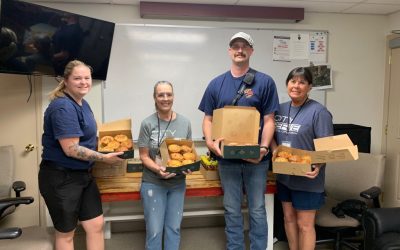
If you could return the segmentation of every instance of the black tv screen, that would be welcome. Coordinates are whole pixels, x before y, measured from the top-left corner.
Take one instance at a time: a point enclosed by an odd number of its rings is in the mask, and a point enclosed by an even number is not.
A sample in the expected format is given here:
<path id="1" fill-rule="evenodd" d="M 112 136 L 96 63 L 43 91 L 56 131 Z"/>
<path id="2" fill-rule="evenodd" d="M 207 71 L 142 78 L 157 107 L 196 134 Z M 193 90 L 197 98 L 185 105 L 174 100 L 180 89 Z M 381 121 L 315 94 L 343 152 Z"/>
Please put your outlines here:
<path id="1" fill-rule="evenodd" d="M 35 4 L 13 0 L 2 0 L 1 5 L 1 18 L 0 22 L 1 28 L 0 51 L 0 73 L 30 74 L 39 75 L 62 76 L 66 64 L 70 61 L 76 59 L 80 60 L 93 67 L 93 79 L 106 80 L 115 24 L 113 23 L 72 13 L 54 9 Z"/>

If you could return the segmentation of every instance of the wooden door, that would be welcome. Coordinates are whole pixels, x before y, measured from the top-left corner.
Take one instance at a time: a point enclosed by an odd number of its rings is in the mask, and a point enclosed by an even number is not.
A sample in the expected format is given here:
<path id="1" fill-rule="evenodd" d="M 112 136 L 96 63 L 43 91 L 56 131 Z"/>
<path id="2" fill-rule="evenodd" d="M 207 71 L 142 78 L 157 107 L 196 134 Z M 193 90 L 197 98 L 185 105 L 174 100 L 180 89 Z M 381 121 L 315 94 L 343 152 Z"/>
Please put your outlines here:
<path id="1" fill-rule="evenodd" d="M 385 146 L 386 150 L 386 166 L 384 184 L 385 182 L 384 191 L 384 200 L 383 205 L 386 207 L 396 207 L 400 206 L 400 97 L 399 99 L 400 91 L 400 36 L 389 40 L 389 52 L 387 78 L 389 82 L 387 86 L 387 115 L 386 138 Z"/>
<path id="2" fill-rule="evenodd" d="M 37 135 L 42 130 L 37 127 L 42 123 L 37 121 L 40 116 L 37 112 L 41 112 L 40 89 L 38 89 L 39 83 L 41 81 L 40 77 L 31 77 L 29 81 L 28 76 L 22 75 L 0 74 L 0 145 L 13 145 L 15 153 L 16 180 L 20 180 L 25 182 L 27 187 L 21 196 L 32 196 L 35 200 L 33 204 L 19 206 L 16 212 L 8 216 L 7 220 L 3 220 L 1 225 L 2 227 L 13 226 L 21 227 L 35 225 L 39 225 L 39 196 L 37 175 L 38 173 L 38 157 L 40 154 L 40 136 Z M 34 147 L 32 151 L 25 151 L 25 147 L 30 144 Z M 30 81 L 32 88 L 32 93 L 27 103 L 30 93 Z"/>

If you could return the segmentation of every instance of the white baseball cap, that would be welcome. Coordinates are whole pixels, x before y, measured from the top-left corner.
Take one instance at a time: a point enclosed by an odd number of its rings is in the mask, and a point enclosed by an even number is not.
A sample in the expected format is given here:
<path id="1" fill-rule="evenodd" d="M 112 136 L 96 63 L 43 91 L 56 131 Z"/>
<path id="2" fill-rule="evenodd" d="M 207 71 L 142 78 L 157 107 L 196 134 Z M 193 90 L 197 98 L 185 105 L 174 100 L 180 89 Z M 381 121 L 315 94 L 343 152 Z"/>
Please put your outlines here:
<path id="1" fill-rule="evenodd" d="M 233 42 L 237 39 L 241 39 L 245 40 L 252 48 L 254 46 L 254 42 L 250 35 L 246 33 L 242 32 L 237 32 L 239 33 L 234 34 L 230 40 L 229 45 L 230 46 L 231 46 Z"/>

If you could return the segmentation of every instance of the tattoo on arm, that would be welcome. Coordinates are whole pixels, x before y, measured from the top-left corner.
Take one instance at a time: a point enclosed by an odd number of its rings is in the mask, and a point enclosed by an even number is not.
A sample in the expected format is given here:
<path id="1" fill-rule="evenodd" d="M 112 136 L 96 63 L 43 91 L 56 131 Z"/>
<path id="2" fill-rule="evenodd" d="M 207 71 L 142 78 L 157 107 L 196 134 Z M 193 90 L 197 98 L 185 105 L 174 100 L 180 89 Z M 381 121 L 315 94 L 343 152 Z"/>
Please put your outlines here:
<path id="1" fill-rule="evenodd" d="M 105 158 L 103 158 L 103 154 L 93 151 L 81 146 L 77 143 L 74 143 L 69 147 L 72 152 L 74 152 L 73 155 L 76 155 L 77 158 L 82 160 L 93 161 L 101 161 Z"/>

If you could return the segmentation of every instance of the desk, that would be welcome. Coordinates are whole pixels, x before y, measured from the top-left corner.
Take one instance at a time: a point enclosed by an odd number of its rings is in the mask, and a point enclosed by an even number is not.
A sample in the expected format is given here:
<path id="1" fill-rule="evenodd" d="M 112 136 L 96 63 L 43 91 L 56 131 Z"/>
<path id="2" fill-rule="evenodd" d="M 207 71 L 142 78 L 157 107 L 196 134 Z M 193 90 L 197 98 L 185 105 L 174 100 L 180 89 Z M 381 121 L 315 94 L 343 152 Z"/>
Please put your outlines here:
<path id="1" fill-rule="evenodd" d="M 140 200 L 140 193 L 141 173 L 129 173 L 124 176 L 111 178 L 98 178 L 96 179 L 101 195 L 102 201 L 105 202 L 126 201 L 133 200 Z M 192 174 L 187 176 L 186 183 L 186 197 L 215 197 L 222 196 L 223 192 L 219 180 L 217 181 L 205 180 L 202 174 L 197 171 Z M 268 228 L 268 250 L 272 250 L 273 242 L 274 193 L 276 192 L 275 181 L 267 181 L 265 197 L 265 201 L 267 214 Z M 105 225 L 104 231 L 106 240 L 111 238 L 111 222 L 114 221 L 139 220 L 144 219 L 143 214 L 121 215 L 111 215 L 106 212 L 104 213 Z M 183 216 L 186 217 L 216 215 L 223 215 L 225 210 L 221 209 L 190 211 L 184 211 Z"/>

